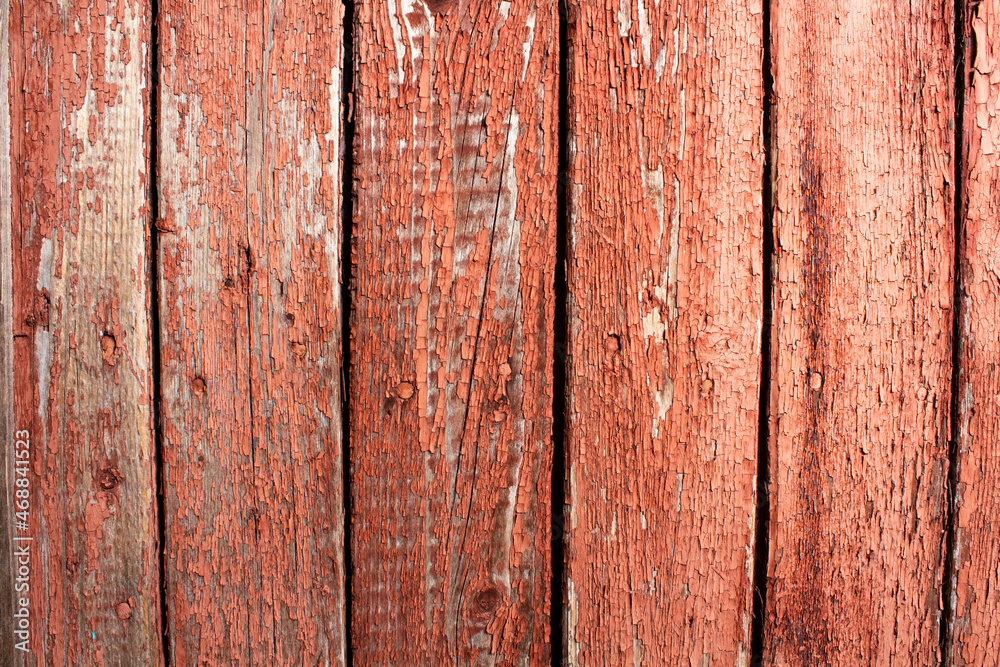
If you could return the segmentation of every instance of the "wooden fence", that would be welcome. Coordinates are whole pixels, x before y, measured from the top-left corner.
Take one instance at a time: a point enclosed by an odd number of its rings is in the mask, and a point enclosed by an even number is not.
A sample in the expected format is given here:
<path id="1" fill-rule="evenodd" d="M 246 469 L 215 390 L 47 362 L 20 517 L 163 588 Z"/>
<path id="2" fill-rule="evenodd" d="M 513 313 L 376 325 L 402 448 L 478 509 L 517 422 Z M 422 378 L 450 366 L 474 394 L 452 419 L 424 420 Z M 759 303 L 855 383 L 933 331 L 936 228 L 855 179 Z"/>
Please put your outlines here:
<path id="1" fill-rule="evenodd" d="M 0 10 L 0 427 L 5 439 L 0 492 L 0 665 L 693 665 L 1000 665 L 1000 0 L 856 0 L 357 0 L 215 0 L 11 0 Z"/>

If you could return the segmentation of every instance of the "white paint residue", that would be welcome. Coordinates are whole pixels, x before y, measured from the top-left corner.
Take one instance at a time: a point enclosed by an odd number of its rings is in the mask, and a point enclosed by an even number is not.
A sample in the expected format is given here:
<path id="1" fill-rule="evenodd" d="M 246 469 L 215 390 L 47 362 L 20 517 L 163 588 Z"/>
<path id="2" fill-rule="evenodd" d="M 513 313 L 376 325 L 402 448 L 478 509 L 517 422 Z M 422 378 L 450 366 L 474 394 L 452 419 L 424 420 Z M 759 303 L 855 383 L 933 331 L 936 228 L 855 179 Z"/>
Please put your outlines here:
<path id="1" fill-rule="evenodd" d="M 654 67 L 656 78 L 656 82 L 659 83 L 661 79 L 665 65 L 666 47 L 662 46 L 658 54 Z"/>
<path id="2" fill-rule="evenodd" d="M 619 36 L 625 39 L 628 35 L 631 27 L 631 16 L 629 0 L 619 0 L 620 4 L 619 11 L 616 17 L 619 30 Z"/>
<path id="3" fill-rule="evenodd" d="M 523 50 L 524 60 L 522 72 L 522 82 L 526 81 L 526 73 L 535 36 L 536 14 L 534 5 L 525 22 L 529 32 L 528 37 L 523 46 Z"/>
<path id="4" fill-rule="evenodd" d="M 397 68 L 397 72 L 390 72 L 389 81 L 392 91 L 392 97 L 398 97 L 398 87 L 402 82 L 405 75 L 405 71 L 403 63 L 406 50 L 406 45 L 403 40 L 402 30 L 399 22 L 396 17 L 397 11 L 389 11 L 388 16 L 393 37 L 393 43 L 395 48 Z"/>
<path id="5" fill-rule="evenodd" d="M 684 157 L 686 140 L 686 100 L 684 87 L 682 85 L 679 95 L 680 136 L 679 141 L 678 161 L 683 161 Z"/>
<path id="6" fill-rule="evenodd" d="M 676 494 L 676 511 L 679 516 L 682 508 L 682 504 L 681 500 L 683 487 L 684 473 L 677 473 L 676 477 L 677 481 Z"/>
<path id="7" fill-rule="evenodd" d="M 643 331 L 644 337 L 653 339 L 658 342 L 663 341 L 665 337 L 666 327 L 660 312 L 659 306 L 654 306 L 653 309 L 642 318 Z"/>
<path id="8" fill-rule="evenodd" d="M 328 159 L 324 167 L 325 175 L 333 185 L 336 197 L 334 201 L 339 201 L 341 194 L 341 141 L 342 92 L 340 71 L 340 67 L 331 67 L 330 82 L 328 93 L 328 102 L 331 121 L 330 129 L 323 138 L 327 142 L 327 146 L 334 145 L 338 147 L 336 151 L 328 151 L 328 155 L 332 153 L 334 159 Z M 336 275 L 341 261 L 340 254 L 339 231 L 335 234 L 326 234 L 326 252 L 330 275 Z M 339 290 L 334 290 L 338 311 L 340 307 L 340 295 Z"/>
<path id="9" fill-rule="evenodd" d="M 658 437 L 658 428 L 659 422 L 665 419 L 667 414 L 672 407 L 674 396 L 674 384 L 672 379 L 666 374 L 669 369 L 665 368 L 664 371 L 663 388 L 655 391 L 653 395 L 655 406 L 655 410 L 652 434 L 653 439 Z"/>
<path id="10" fill-rule="evenodd" d="M 566 622 L 567 644 L 567 660 L 570 667 L 579 667 L 579 646 L 576 640 L 576 628 L 579 616 L 578 600 L 572 579 L 567 579 L 567 601 Z"/>
<path id="11" fill-rule="evenodd" d="M 41 244 L 40 250 L 38 274 L 36 284 L 37 290 L 47 290 L 51 293 L 52 287 L 52 271 L 53 249 L 53 242 L 51 238 L 43 238 Z"/>
<path id="12" fill-rule="evenodd" d="M 633 623 L 633 667 L 642 667 L 644 660 L 644 649 L 642 641 L 638 636 L 638 626 Z"/>
<path id="13" fill-rule="evenodd" d="M 434 25 L 435 21 L 433 13 L 427 10 L 426 5 L 422 2 L 418 5 L 412 0 L 400 0 L 402 12 L 402 17 L 407 33 L 408 43 L 410 48 L 411 82 L 416 83 L 419 72 L 418 61 L 424 57 L 421 38 L 426 34 L 433 34 L 435 29 Z M 424 21 L 418 22 L 416 28 L 410 19 L 411 14 L 423 17 Z M 403 70 L 401 63 L 400 68 L 400 80 L 402 80 Z M 428 26 L 426 31 L 424 25 Z M 397 52 L 400 50 L 397 45 Z"/>
<path id="14" fill-rule="evenodd" d="M 637 11 L 642 53 L 644 67 L 651 68 L 651 33 L 646 10 L 643 0 L 637 0 Z"/>
<path id="15" fill-rule="evenodd" d="M 672 75 L 676 78 L 678 72 L 679 58 L 679 27 L 675 26 L 673 31 L 674 51 L 674 56 L 672 70 Z"/>
<path id="16" fill-rule="evenodd" d="M 38 375 L 39 398 L 38 413 L 44 423 L 45 410 L 48 403 L 49 386 L 51 377 L 52 343 L 52 335 L 44 327 L 37 327 L 35 331 L 35 352 Z"/>

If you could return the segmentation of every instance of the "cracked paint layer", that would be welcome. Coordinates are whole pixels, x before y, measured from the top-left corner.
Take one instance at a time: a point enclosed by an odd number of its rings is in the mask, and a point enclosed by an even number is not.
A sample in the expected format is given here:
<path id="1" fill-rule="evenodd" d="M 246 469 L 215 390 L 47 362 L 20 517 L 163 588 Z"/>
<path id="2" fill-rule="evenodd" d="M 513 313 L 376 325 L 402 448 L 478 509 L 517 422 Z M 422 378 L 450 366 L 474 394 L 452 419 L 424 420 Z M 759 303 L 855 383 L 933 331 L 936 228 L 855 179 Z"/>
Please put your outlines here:
<path id="1" fill-rule="evenodd" d="M 956 667 L 1000 665 L 1000 543 L 995 521 L 1000 511 L 1000 399 L 1000 230 L 1000 24 L 1000 0 L 985 0 L 967 5 L 966 95 L 964 101 L 963 199 L 964 213 L 960 266 L 962 287 L 958 339 L 961 370 L 959 378 L 957 445 L 957 474 L 953 592 L 951 607 L 954 613 L 947 652 L 948 663 Z"/>
<path id="2" fill-rule="evenodd" d="M 770 547 L 765 638 L 765 665 L 925 665 L 938 663 L 950 405 L 954 237 L 954 129 L 952 3 L 917 1 L 905 8 L 888 1 L 841 3 L 824 0 L 777 0 L 772 8 L 775 174 L 774 364 L 771 413 Z"/>
<path id="3" fill-rule="evenodd" d="M 204 3 L 168 0 L 160 3 L 159 180 L 159 249 L 165 501 L 165 577 L 171 664 L 345 664 L 341 390 L 341 120 L 342 4 L 305 0 Z"/>
<path id="4" fill-rule="evenodd" d="M 31 432 L 31 588 L 32 656 L 23 663 L 114 665 L 132 661 L 155 665 L 160 661 L 159 588 L 155 507 L 148 249 L 150 238 L 148 196 L 150 6 L 144 1 L 112 0 L 108 2 L 13 2 L 3 13 L 8 50 L 4 59 L 8 116 L 3 124 L 6 171 L 18 175 L 4 194 L 4 256 L 10 258 L 12 281 L 4 289 L 4 326 L 13 340 L 13 423 L 8 423 L 5 438 L 16 428 Z M 21 664 L 26 655 L 20 654 L 0 658 L 4 664 Z"/>
<path id="5" fill-rule="evenodd" d="M 762 311 L 763 181 L 763 15 L 760 2 L 615 0 L 571 5 L 569 31 L 570 230 L 568 304 L 570 346 L 567 426 L 569 527 L 566 539 L 569 603 L 564 616 L 565 663 L 569 665 L 736 665 L 749 663 L 753 539 Z"/>
<path id="6" fill-rule="evenodd" d="M 557 3 L 549 0 L 382 0 L 357 5 L 355 24 L 355 210 L 353 236 L 351 433 L 352 447 L 353 657 L 357 665 L 548 665 L 551 427 L 557 148 Z"/>

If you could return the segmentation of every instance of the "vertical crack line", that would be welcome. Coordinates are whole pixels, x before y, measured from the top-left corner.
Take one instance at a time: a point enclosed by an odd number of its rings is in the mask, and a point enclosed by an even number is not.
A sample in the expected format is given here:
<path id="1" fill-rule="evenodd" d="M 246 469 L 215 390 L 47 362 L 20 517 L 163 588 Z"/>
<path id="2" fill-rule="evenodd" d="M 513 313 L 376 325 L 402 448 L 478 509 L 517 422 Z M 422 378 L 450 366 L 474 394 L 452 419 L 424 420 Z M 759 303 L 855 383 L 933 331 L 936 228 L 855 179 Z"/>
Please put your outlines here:
<path id="1" fill-rule="evenodd" d="M 956 518 L 957 514 L 956 495 L 960 472 L 961 402 L 963 347 L 961 324 L 965 309 L 962 297 L 962 258 L 964 251 L 964 218 L 966 210 L 966 191 L 964 173 L 964 103 L 966 90 L 967 10 L 964 0 L 954 0 L 954 75 L 955 79 L 954 162 L 954 241 L 952 350 L 952 367 L 948 454 L 949 463 L 946 494 L 944 538 L 945 542 L 942 576 L 939 646 L 941 665 L 950 665 L 952 661 L 954 606 L 955 551 L 957 536 Z"/>
<path id="2" fill-rule="evenodd" d="M 354 138 L 355 134 L 353 89 L 354 61 L 354 23 L 355 11 L 354 0 L 343 0 L 343 48 L 341 101 L 342 119 L 342 160 L 341 267 L 341 342 L 342 348 L 341 371 L 341 460 L 343 515 L 344 611 L 344 666 L 350 667 L 353 663 L 352 626 L 353 603 L 352 584 L 352 496 L 350 407 L 351 385 L 351 295 L 353 268 L 354 160 Z"/>
<path id="3" fill-rule="evenodd" d="M 554 277 L 554 342 L 552 406 L 552 460 L 550 554 L 551 563 L 550 600 L 550 656 L 552 667 L 562 667 L 567 649 L 563 624 L 566 601 L 566 538 L 566 398 L 568 390 L 567 371 L 569 349 L 568 298 L 567 263 L 568 259 L 570 163 L 569 90 L 570 37 L 568 0 L 558 0 L 559 26 L 559 70 L 557 91 L 558 101 L 558 161 L 556 235 L 556 255 Z"/>
<path id="4" fill-rule="evenodd" d="M 167 481 L 164 465 L 161 405 L 162 395 L 159 283 L 159 241 L 158 234 L 160 185 L 157 169 L 158 165 L 159 71 L 160 64 L 159 43 L 160 9 L 158 0 L 150 0 L 149 103 L 150 110 L 147 195 L 149 199 L 149 233 L 150 237 L 148 266 L 150 327 L 152 396 L 153 455 L 157 536 L 156 542 L 159 580 L 158 608 L 162 658 L 163 664 L 169 667 L 171 660 L 167 605 L 165 491 Z"/>
<path id="5" fill-rule="evenodd" d="M 770 529 L 770 413 L 772 366 L 772 343 L 775 242 L 774 212 L 775 206 L 774 182 L 775 178 L 774 149 L 774 85 L 771 43 L 771 11 L 770 0 L 763 0 L 762 13 L 763 144 L 764 162 L 762 173 L 763 216 L 762 245 L 762 310 L 756 492 L 757 503 L 755 519 L 751 654 L 751 666 L 763 666 L 765 618 L 767 607 L 767 583 Z"/>

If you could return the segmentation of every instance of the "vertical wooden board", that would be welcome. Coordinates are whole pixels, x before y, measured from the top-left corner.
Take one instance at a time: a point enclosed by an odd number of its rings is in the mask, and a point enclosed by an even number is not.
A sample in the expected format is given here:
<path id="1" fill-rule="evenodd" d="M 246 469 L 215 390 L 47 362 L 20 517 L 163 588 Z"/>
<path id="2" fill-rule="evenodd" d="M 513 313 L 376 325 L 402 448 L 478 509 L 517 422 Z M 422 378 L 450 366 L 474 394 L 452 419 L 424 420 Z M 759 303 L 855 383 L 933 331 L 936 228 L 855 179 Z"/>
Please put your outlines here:
<path id="1" fill-rule="evenodd" d="M 264 624 L 273 633 L 275 664 L 345 664 L 344 545 L 343 535 L 341 349 L 341 111 L 343 4 L 324 0 L 287 0 L 251 5 L 248 24 L 247 79 L 249 250 L 250 354 L 253 464 L 256 468 L 254 522 L 260 545 L 263 593 L 270 601 L 274 620 Z"/>
<path id="2" fill-rule="evenodd" d="M 353 586 L 353 653 L 355 664 L 543 665 L 549 662 L 549 550 L 552 375 L 557 147 L 557 4 L 553 1 L 388 0 L 357 4 L 355 26 L 355 216 L 353 232 L 351 443 Z"/>
<path id="3" fill-rule="evenodd" d="M 21 92 L 11 90 L 10 53 L 10 3 L 0 3 L 0 439 L 0 542 L 0 642 L 0 663 L 11 664 L 15 662 L 15 632 L 17 620 L 14 616 L 16 561 L 13 538 L 16 524 L 16 483 L 17 465 L 17 439 L 15 435 L 18 430 L 13 401 L 14 392 L 13 283 L 12 232 L 13 212 L 11 158 L 11 97 Z"/>
<path id="4" fill-rule="evenodd" d="M 165 519 L 164 578 L 170 657 L 173 664 L 221 663 L 249 664 L 252 650 L 268 643 L 271 633 L 262 628 L 270 603 L 262 598 L 261 572 L 253 520 L 254 472 L 251 448 L 247 264 L 246 119 L 246 2 L 223 2 L 213 6 L 177 0 L 160 2 L 159 33 L 158 147 L 158 238 L 163 486 Z"/>
<path id="5" fill-rule="evenodd" d="M 230 662 L 241 664 L 344 664 L 344 591 L 341 451 L 340 242 L 342 5 L 317 2 L 229 3 L 214 6 L 171 0 L 162 5 L 162 61 L 159 118 L 161 321 L 167 531 L 166 570 L 172 660 L 178 664 Z"/>
<path id="6" fill-rule="evenodd" d="M 757 0 L 635 2 L 584 2 L 573 8 L 569 87 L 570 179 L 568 453 L 566 663 L 570 665 L 749 664 L 762 307 L 763 149 L 762 6 Z"/>
<path id="7" fill-rule="evenodd" d="M 16 180 L 7 200 L 14 213 L 3 231 L 12 266 L 12 312 L 13 370 L 13 427 L 28 434 L 30 461 L 27 527 L 17 526 L 17 537 L 32 537 L 28 566 L 29 654 L 18 652 L 3 664 L 156 664 L 160 661 L 159 594 L 151 404 L 152 381 L 149 309 L 149 245 L 148 168 L 150 32 L 149 3 L 139 1 L 49 3 L 28 1 L 11 3 L 9 94 L 9 154 Z"/>
<path id="8" fill-rule="evenodd" d="M 953 282 L 953 20 L 951 3 L 917 1 L 908 5 L 882 1 L 845 5 L 827 0 L 777 0 L 772 9 L 775 140 L 775 309 L 770 501 L 771 525 L 764 663 L 779 665 L 929 665 L 938 661 L 949 424 Z"/>
<path id="9" fill-rule="evenodd" d="M 953 595 L 951 607 L 954 613 L 948 649 L 949 664 L 959 667 L 1000 665 L 1000 570 L 1000 535 L 996 532 L 1000 511 L 1000 389 L 1000 339 L 997 332 L 1000 313 L 1000 156 L 1000 0 L 986 0 L 968 5 L 966 42 L 967 84 L 964 108 L 963 186 L 964 223 L 960 262 L 962 289 L 958 338 L 961 368 L 958 393 L 958 444 Z"/>

